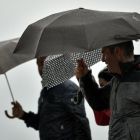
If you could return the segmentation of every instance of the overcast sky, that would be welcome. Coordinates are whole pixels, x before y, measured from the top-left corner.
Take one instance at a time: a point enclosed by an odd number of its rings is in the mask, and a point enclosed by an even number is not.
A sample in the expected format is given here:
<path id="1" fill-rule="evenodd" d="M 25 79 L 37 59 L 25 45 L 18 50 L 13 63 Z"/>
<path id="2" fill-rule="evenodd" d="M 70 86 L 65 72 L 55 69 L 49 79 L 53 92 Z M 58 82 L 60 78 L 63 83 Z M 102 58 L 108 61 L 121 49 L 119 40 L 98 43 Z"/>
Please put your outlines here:
<path id="1" fill-rule="evenodd" d="M 119 11 L 132 12 L 136 12 L 140 13 L 140 0 L 80 0 L 0 0 L 0 41 L 2 41 L 15 38 L 20 37 L 28 25 L 34 22 L 51 14 L 67 10 L 74 9 L 81 7 L 88 9 L 98 10 L 105 11 Z M 37 112 L 37 101 L 42 87 L 40 82 L 41 80 L 37 70 L 36 61 L 32 60 L 13 69 L 6 73 L 8 77 L 15 99 L 19 101 L 23 107 L 24 110 L 28 112 L 28 111 L 32 110 L 33 112 Z M 12 107 L 10 103 L 12 100 L 4 75 L 0 75 L 0 140 L 39 140 L 38 132 L 31 128 L 26 128 L 24 122 L 17 119 L 9 119 L 4 115 L 4 110 L 8 110 L 9 114 L 11 114 L 11 107 Z M 89 118 L 92 134 L 92 138 L 95 140 L 107 140 L 108 134 L 108 127 L 96 126 L 93 113 L 90 107 L 86 104 L 87 117 Z M 100 70 L 106 65 L 100 62 L 91 68 L 95 77 L 97 81 L 97 75 Z M 135 53 L 140 55 L 140 43 L 136 41 L 135 46 Z M 76 79 L 72 78 L 73 81 L 77 83 Z"/>

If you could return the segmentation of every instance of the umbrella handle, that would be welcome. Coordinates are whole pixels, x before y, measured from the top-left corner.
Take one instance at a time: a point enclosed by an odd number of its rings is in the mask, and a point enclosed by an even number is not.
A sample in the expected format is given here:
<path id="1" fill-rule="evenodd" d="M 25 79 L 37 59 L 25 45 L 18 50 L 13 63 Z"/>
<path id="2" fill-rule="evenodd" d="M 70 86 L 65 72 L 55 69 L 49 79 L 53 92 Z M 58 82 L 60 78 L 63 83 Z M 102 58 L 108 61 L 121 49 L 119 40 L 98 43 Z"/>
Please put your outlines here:
<path id="1" fill-rule="evenodd" d="M 18 116 L 20 114 L 18 114 L 14 116 L 10 116 L 7 111 L 8 110 L 5 110 L 5 114 L 8 118 L 12 119 Z M 16 103 L 14 101 L 13 103 L 14 107 L 16 107 Z"/>
<path id="2" fill-rule="evenodd" d="M 17 116 L 10 116 L 7 111 L 8 110 L 5 110 L 5 114 L 8 118 L 12 119 L 16 117 Z"/>
<path id="3" fill-rule="evenodd" d="M 81 104 L 83 97 L 82 92 L 79 90 L 76 96 L 73 96 L 73 100 L 74 104 L 78 105 Z"/>

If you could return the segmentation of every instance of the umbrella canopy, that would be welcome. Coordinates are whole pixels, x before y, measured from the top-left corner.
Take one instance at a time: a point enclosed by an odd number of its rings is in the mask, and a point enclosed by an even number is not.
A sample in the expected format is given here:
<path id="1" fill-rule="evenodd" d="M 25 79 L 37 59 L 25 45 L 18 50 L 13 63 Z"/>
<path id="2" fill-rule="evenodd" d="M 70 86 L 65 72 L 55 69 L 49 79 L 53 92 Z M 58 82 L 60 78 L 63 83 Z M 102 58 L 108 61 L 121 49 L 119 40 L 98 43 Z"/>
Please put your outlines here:
<path id="1" fill-rule="evenodd" d="M 77 64 L 77 59 L 84 58 L 85 61 L 88 66 L 89 67 L 93 65 L 101 60 L 101 53 L 100 49 L 85 53 L 72 53 L 68 54 L 56 55 L 48 56 L 44 62 L 43 68 L 43 72 L 42 77 L 43 78 L 42 83 L 43 87 L 47 87 L 47 89 L 48 89 L 61 83 L 69 79 L 74 76 L 74 72 L 76 68 Z"/>
<path id="2" fill-rule="evenodd" d="M 42 19 L 28 26 L 21 37 L 17 46 L 14 52 L 15 53 L 30 55 L 32 55 L 35 57 L 45 56 L 59 54 L 63 54 L 77 52 L 82 52 L 91 51 L 102 47 L 119 43 L 131 40 L 135 40 L 140 38 L 140 16 L 138 13 L 118 12 L 101 11 L 91 10 L 81 8 L 67 11 L 54 14 Z"/>
<path id="3" fill-rule="evenodd" d="M 21 55 L 13 54 L 13 52 L 17 44 L 18 43 L 12 42 L 10 42 L 5 44 L 1 46 L 0 47 L 0 74 L 4 74 L 9 70 L 23 63 L 32 59 L 34 58 L 30 56 Z"/>

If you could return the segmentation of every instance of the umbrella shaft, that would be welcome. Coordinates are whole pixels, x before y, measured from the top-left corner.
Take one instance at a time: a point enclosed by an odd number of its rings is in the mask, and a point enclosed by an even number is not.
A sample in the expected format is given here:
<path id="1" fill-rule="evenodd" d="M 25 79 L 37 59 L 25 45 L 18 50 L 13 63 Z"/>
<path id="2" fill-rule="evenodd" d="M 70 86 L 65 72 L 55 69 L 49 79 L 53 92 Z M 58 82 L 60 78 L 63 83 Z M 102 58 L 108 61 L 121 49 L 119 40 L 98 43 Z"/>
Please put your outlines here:
<path id="1" fill-rule="evenodd" d="M 5 75 L 6 79 L 8 84 L 8 86 L 10 90 L 10 92 L 14 103 L 14 98 L 12 92 L 8 79 L 6 73 Z"/>

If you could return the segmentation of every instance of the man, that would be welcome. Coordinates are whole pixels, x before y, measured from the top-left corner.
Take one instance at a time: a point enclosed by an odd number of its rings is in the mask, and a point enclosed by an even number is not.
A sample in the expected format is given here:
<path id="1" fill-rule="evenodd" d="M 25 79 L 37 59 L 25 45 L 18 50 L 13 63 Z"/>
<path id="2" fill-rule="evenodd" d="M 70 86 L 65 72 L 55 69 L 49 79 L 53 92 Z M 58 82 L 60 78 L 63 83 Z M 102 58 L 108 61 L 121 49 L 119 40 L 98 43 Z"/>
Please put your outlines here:
<path id="1" fill-rule="evenodd" d="M 73 95 L 75 95 L 79 89 L 76 84 L 69 80 L 66 81 L 48 90 L 47 89 L 46 87 L 42 89 L 40 97 L 38 102 L 39 106 L 37 115 L 32 112 L 26 113 L 22 108 L 18 101 L 13 109 L 13 115 L 20 119 L 25 121 L 27 127 L 32 127 L 37 130 L 39 130 L 41 140 L 91 140 L 90 130 L 89 125 L 88 119 L 86 117 L 85 109 L 84 104 L 84 100 L 81 105 L 78 106 L 73 103 L 71 99 L 72 99 Z M 39 72 L 42 77 L 42 75 L 43 63 L 46 58 L 47 57 L 42 57 L 37 59 L 37 63 Z"/>
<path id="2" fill-rule="evenodd" d="M 81 90 L 82 92 L 89 104 L 94 110 L 101 111 L 110 107 L 111 113 L 111 118 L 109 126 L 109 140 L 139 140 L 140 138 L 140 57 L 134 58 L 133 49 L 134 51 L 133 42 L 131 41 L 121 43 L 110 46 L 104 47 L 102 49 L 103 56 L 102 57 L 102 61 L 106 63 L 108 68 L 108 72 L 113 74 L 114 76 L 113 78 L 108 84 L 101 88 L 99 88 L 97 84 L 92 80 L 91 71 L 88 70 L 87 66 L 83 60 L 79 61 L 78 60 L 78 65 L 76 71 L 76 76 L 82 77 L 80 78 L 80 82 Z"/>

